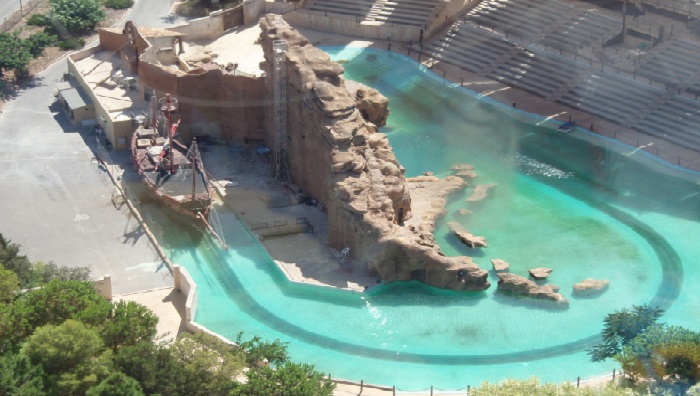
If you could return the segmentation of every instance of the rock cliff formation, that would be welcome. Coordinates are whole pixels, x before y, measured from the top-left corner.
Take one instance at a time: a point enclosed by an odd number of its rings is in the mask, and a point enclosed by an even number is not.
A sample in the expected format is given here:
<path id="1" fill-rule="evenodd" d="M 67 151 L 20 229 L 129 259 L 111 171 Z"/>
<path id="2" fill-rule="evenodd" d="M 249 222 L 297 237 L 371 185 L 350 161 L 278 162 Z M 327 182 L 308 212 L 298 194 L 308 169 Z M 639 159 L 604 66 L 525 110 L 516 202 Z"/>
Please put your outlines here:
<path id="1" fill-rule="evenodd" d="M 530 297 L 553 301 L 560 307 L 564 308 L 568 308 L 569 304 L 568 300 L 558 293 L 559 287 L 547 284 L 543 285 L 539 285 L 533 281 L 521 276 L 509 273 L 502 272 L 498 274 L 498 290 L 517 295 L 526 297 Z"/>
<path id="2" fill-rule="evenodd" d="M 287 131 L 282 146 L 287 154 L 289 172 L 293 181 L 308 195 L 323 203 L 328 212 L 330 245 L 338 249 L 349 248 L 355 262 L 363 263 L 369 271 L 387 282 L 399 280 L 419 280 L 438 287 L 459 290 L 482 290 L 488 288 L 487 271 L 481 269 L 467 257 L 445 257 L 433 239 L 434 218 L 443 208 L 435 208 L 428 217 L 417 217 L 413 210 L 411 193 L 404 175 L 404 169 L 398 162 L 387 139 L 369 119 L 380 123 L 386 121 L 386 113 L 369 112 L 368 91 L 348 93 L 343 76 L 344 69 L 324 52 L 312 46 L 305 37 L 292 28 L 279 15 L 267 15 L 261 19 L 261 40 L 266 60 L 264 67 L 269 77 L 273 75 L 273 41 L 284 40 L 288 46 L 286 53 Z M 269 143 L 274 141 L 273 128 L 270 120 L 266 139 Z M 272 79 L 267 79 L 268 92 L 273 93 Z M 447 188 L 437 200 L 444 199 L 451 189 Z M 436 183 L 436 178 L 415 183 Z"/>

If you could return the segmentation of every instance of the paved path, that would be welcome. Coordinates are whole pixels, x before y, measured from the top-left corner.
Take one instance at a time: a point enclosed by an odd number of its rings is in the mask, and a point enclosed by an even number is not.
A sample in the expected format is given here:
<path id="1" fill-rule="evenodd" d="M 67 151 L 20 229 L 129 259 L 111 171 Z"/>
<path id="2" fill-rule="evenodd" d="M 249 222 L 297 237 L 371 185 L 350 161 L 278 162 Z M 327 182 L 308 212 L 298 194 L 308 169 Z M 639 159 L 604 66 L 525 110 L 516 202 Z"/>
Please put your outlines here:
<path id="1" fill-rule="evenodd" d="M 67 70 L 66 61 L 62 60 L 52 65 L 16 94 L 15 98 L 6 104 L 0 117 L 0 234 L 23 246 L 23 251 L 33 261 L 55 261 L 58 265 L 91 267 L 95 277 L 111 274 L 114 294 L 128 293 L 172 285 L 172 276 L 158 257 L 139 224 L 134 220 L 125 205 L 112 199 L 115 189 L 106 173 L 100 169 L 94 158 L 96 145 L 93 136 L 83 128 L 73 126 L 54 103 L 54 86 Z M 143 0 L 136 3 L 130 13 L 144 26 L 163 26 L 173 23 L 165 19 L 170 13 L 170 0 Z"/>

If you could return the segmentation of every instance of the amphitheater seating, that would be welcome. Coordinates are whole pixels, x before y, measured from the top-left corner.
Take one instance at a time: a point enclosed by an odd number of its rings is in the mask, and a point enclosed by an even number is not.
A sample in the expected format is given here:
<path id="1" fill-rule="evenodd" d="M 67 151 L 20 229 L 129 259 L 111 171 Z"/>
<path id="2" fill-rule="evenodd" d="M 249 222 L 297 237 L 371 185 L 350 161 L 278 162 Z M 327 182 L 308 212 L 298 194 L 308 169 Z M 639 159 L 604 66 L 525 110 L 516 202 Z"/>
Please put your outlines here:
<path id="1" fill-rule="evenodd" d="M 632 118 L 644 111 L 645 107 L 664 95 L 665 91 L 658 89 L 618 75 L 601 72 L 596 72 L 561 97 L 559 101 L 574 108 L 580 109 L 603 118 L 619 123 L 634 122 Z"/>
<path id="2" fill-rule="evenodd" d="M 690 81 L 696 79 L 695 73 L 700 72 L 700 46 L 681 40 L 674 40 L 660 51 L 651 53 L 649 58 L 643 61 L 637 69 L 637 75 L 665 84 L 672 86 L 676 86 Z"/>
<path id="3" fill-rule="evenodd" d="M 427 24 L 430 18 L 432 18 L 435 9 L 440 4 L 440 0 L 318 0 L 307 8 L 312 11 L 317 11 L 332 14 L 337 14 L 349 16 L 354 16 L 360 20 L 367 21 L 375 21 L 395 24 L 417 26 L 423 26 Z"/>
<path id="4" fill-rule="evenodd" d="M 556 29 L 546 34 L 541 43 L 547 47 L 551 47 L 562 51 L 575 52 L 579 49 L 620 31 L 622 30 L 622 26 L 621 22 L 596 13 L 598 12 L 585 11 L 564 23 Z"/>
<path id="5" fill-rule="evenodd" d="M 669 101 L 649 114 L 648 116 L 636 123 L 633 127 L 640 132 L 666 140 L 696 151 L 700 151 L 700 130 L 696 127 L 700 122 L 700 106 L 698 101 L 678 96 L 675 96 Z"/>
<path id="6" fill-rule="evenodd" d="M 390 23 L 420 26 L 424 26 L 432 15 L 433 11 L 438 6 L 438 1 L 434 0 L 390 0 L 383 3 L 381 8 L 375 8 L 377 11 L 369 13 L 368 20 L 382 21 Z"/>
<path id="7" fill-rule="evenodd" d="M 369 13 L 375 2 L 374 0 L 318 0 L 307 9 L 314 11 L 326 12 L 327 13 L 344 15 L 360 17 L 364 19 Z"/>
<path id="8" fill-rule="evenodd" d="M 534 93 L 544 97 L 548 97 L 579 76 L 589 74 L 589 66 L 546 52 L 523 51 L 491 71 L 488 76 L 496 80 Z"/>
<path id="9" fill-rule="evenodd" d="M 459 23 L 454 26 L 445 36 L 429 45 L 425 50 L 434 58 L 474 72 L 479 72 L 486 68 L 490 63 L 494 62 L 501 56 L 515 49 L 515 45 L 500 36 L 492 34 L 484 29 L 475 28 L 465 23 Z"/>
<path id="10" fill-rule="evenodd" d="M 511 36 L 519 37 L 524 40 L 530 38 L 539 37 L 549 26 L 557 23 L 563 19 L 569 19 L 572 12 L 576 12 L 575 8 L 570 5 L 551 0 L 485 0 L 466 15 L 465 20 L 478 26 L 484 26 Z"/>

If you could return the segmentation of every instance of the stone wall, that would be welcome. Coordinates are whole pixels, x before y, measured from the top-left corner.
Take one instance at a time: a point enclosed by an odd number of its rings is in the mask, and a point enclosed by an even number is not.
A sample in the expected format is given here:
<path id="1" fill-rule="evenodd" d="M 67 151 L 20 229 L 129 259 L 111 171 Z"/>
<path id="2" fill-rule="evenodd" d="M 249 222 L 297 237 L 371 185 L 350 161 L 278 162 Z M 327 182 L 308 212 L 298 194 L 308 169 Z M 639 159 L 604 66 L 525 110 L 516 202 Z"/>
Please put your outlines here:
<path id="1" fill-rule="evenodd" d="M 261 38 L 266 60 L 265 68 L 267 76 L 273 76 L 272 44 L 276 40 L 285 40 L 289 48 L 286 53 L 287 93 L 287 134 L 283 140 L 283 146 L 288 154 L 288 163 L 292 181 L 311 197 L 322 202 L 328 213 L 329 244 L 337 249 L 350 248 L 352 260 L 386 281 L 405 280 L 419 280 L 438 287 L 462 290 L 482 290 L 488 287 L 487 272 L 479 268 L 467 257 L 446 258 L 433 240 L 431 225 L 423 227 L 407 226 L 405 222 L 412 216 L 411 197 L 404 176 L 404 169 L 398 162 L 385 135 L 377 131 L 377 127 L 363 118 L 357 107 L 356 100 L 345 87 L 343 66 L 331 61 L 326 53 L 310 45 L 307 39 L 291 27 L 279 15 L 267 15 L 261 19 Z M 269 106 L 267 142 L 273 148 L 272 112 Z M 267 78 L 267 92 L 273 92 L 272 78 Z"/>
<path id="2" fill-rule="evenodd" d="M 234 75 L 220 70 L 183 72 L 171 69 L 155 63 L 141 62 L 139 66 L 139 78 L 142 85 L 155 89 L 160 97 L 165 93 L 169 93 L 179 99 L 182 124 L 179 130 L 185 138 L 204 134 L 227 141 L 263 138 L 263 123 L 265 90 L 262 78 L 253 78 Z"/>

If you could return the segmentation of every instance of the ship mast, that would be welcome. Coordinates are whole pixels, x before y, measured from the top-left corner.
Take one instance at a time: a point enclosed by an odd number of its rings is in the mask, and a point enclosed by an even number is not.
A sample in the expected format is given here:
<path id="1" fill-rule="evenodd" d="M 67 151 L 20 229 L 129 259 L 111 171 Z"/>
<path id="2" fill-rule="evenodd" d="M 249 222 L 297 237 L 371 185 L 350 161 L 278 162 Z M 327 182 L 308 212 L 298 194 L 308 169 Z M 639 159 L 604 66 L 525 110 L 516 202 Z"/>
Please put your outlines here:
<path id="1" fill-rule="evenodd" d="M 167 128 L 169 128 L 169 142 L 170 146 L 169 151 L 170 173 L 175 173 L 174 155 L 174 138 L 175 132 L 179 124 L 179 120 L 173 124 L 173 115 L 177 112 L 178 108 L 178 101 L 171 97 L 169 93 L 166 93 L 165 97 L 161 101 L 161 105 L 160 109 L 167 121 Z"/>

